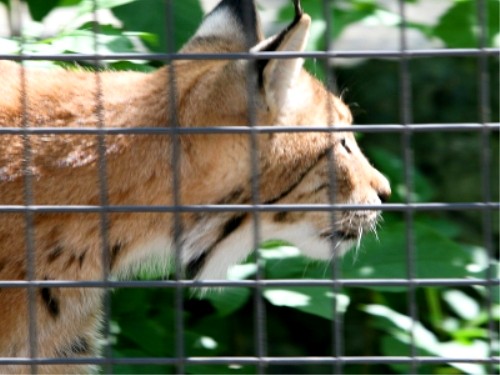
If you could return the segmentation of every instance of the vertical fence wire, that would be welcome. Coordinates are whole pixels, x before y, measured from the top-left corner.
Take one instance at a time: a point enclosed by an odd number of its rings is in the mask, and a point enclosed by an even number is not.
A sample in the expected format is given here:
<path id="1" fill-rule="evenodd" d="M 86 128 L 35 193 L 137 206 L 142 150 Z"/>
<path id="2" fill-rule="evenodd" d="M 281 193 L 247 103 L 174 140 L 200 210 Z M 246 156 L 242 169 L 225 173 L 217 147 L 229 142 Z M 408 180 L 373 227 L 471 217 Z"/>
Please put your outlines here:
<path id="1" fill-rule="evenodd" d="M 332 367 L 333 374 L 343 374 L 343 365 L 342 358 L 344 354 L 343 321 L 343 313 L 339 307 L 339 300 L 342 288 L 339 284 L 334 283 L 332 287 L 333 298 L 332 299 L 332 313 L 334 314 L 331 325 L 332 356 L 336 359 Z M 325 38 L 325 50 L 329 51 L 333 48 L 332 31 L 335 26 L 334 1 L 328 0 L 323 0 L 323 12 L 326 22 L 326 28 L 324 32 Z M 336 201 L 337 185 L 337 179 L 335 167 L 335 156 L 331 147 L 327 155 L 328 165 L 329 192 L 328 199 L 330 204 L 334 205 Z M 340 263 L 336 254 L 336 244 L 330 243 L 332 259 L 338 259 L 331 262 L 332 282 L 342 278 Z M 333 69 L 331 68 L 330 59 L 325 59 L 323 62 L 325 66 L 327 87 L 330 92 L 335 92 L 335 79 Z M 327 122 L 329 127 L 335 126 L 333 117 L 334 105 L 330 99 L 326 103 L 326 112 L 329 117 Z M 337 230 L 339 225 L 336 219 L 338 212 L 332 210 L 329 218 L 333 233 Z M 332 142 L 336 134 L 329 134 Z"/>
<path id="2" fill-rule="evenodd" d="M 255 279 L 257 286 L 253 291 L 253 308 L 254 318 L 253 322 L 255 332 L 254 343 L 256 356 L 259 360 L 257 364 L 257 372 L 265 375 L 267 366 L 263 359 L 267 354 L 267 326 L 266 311 L 263 296 L 264 289 L 259 282 L 265 279 L 264 264 L 259 249 L 261 241 L 261 221 L 260 212 L 256 211 L 251 212 L 252 228 L 252 246 L 254 250 L 254 256 L 256 267 Z M 247 114 L 247 124 L 250 128 L 249 138 L 250 152 L 249 158 L 250 162 L 251 206 L 256 207 L 261 204 L 260 184 L 261 182 L 259 134 L 254 130 L 257 123 L 257 109 L 256 96 L 258 93 L 255 64 L 247 60 L 246 74 Z M 256 26 L 253 22 L 251 15 L 253 11 L 253 4 L 247 0 L 243 6 L 243 23 L 246 29 L 251 30 Z M 249 51 L 255 41 L 250 37 L 251 33 L 246 36 L 244 43 Z"/>
<path id="3" fill-rule="evenodd" d="M 23 61 L 21 61 L 21 69 L 19 70 L 21 110 L 22 123 L 21 126 L 25 133 L 22 133 L 23 149 L 23 185 L 24 189 L 23 194 L 23 198 L 25 206 L 30 206 L 34 204 L 32 166 L 32 148 L 30 135 L 28 132 L 30 125 L 28 89 L 28 85 L 25 66 Z M 36 270 L 36 247 L 34 221 L 34 213 L 27 210 L 24 214 L 25 225 L 24 238 L 25 236 L 26 274 L 27 280 L 30 282 L 37 279 Z M 29 355 L 32 360 L 38 357 L 38 333 L 36 303 L 36 288 L 30 284 L 26 289 L 26 301 L 28 321 L 28 335 Z M 20 55 L 24 55 L 24 40 L 22 8 L 19 3 L 13 13 L 13 17 L 17 17 L 17 23 L 19 27 L 20 45 Z M 31 373 L 38 374 L 38 366 L 34 361 L 29 364 Z"/>
<path id="4" fill-rule="evenodd" d="M 414 212 L 410 206 L 413 200 L 412 197 L 414 185 L 412 171 L 413 162 L 412 139 L 412 130 L 407 127 L 402 131 L 402 140 L 404 172 L 405 202 L 408 208 L 404 211 L 405 223 L 406 247 L 406 257 L 407 277 L 409 281 L 415 279 L 416 274 L 415 266 L 416 252 L 413 227 L 414 223 Z M 408 48 L 407 25 L 407 12 L 405 0 L 399 0 L 399 10 L 400 20 L 399 36 L 400 50 L 402 54 L 399 63 L 400 115 L 402 126 L 409 126 L 412 122 L 412 108 L 410 60 L 404 55 Z M 416 290 L 415 285 L 410 283 L 408 287 L 407 307 L 409 316 L 411 317 L 410 338 L 411 373 L 418 373 L 418 364 L 416 360 L 417 354 L 415 331 L 418 318 L 417 313 Z"/>
<path id="5" fill-rule="evenodd" d="M 181 196 L 181 172 L 180 168 L 181 158 L 181 141 L 179 131 L 178 133 L 179 125 L 177 107 L 178 100 L 177 95 L 176 72 L 174 61 L 170 59 L 168 67 L 168 86 L 165 93 L 170 98 L 169 103 L 169 123 L 164 126 L 170 126 L 173 131 L 170 136 L 171 158 L 170 167 L 172 171 L 172 193 L 174 210 L 173 213 L 173 228 L 174 260 L 175 266 L 174 275 L 177 282 L 175 289 L 175 335 L 176 365 L 176 370 L 178 374 L 185 374 L 185 340 L 184 335 L 185 331 L 184 314 L 184 289 L 180 283 L 184 277 L 181 263 L 183 250 L 182 240 L 183 226 L 181 213 L 179 209 L 182 205 Z M 173 0 L 166 0 L 165 8 L 167 53 L 175 53 L 174 33 L 175 29 L 175 18 Z"/>
<path id="6" fill-rule="evenodd" d="M 101 209 L 99 214 L 100 226 L 102 272 L 101 276 L 104 283 L 102 291 L 103 310 L 104 314 L 103 329 L 103 351 L 105 360 L 102 366 L 105 373 L 112 374 L 112 351 L 110 330 L 111 308 L 111 301 L 109 281 L 111 264 L 110 260 L 109 221 L 109 208 L 107 164 L 106 137 L 103 133 L 98 133 L 97 138 L 98 170 L 99 198 L 99 202 Z M 99 52 L 100 42 L 99 37 L 100 27 L 98 13 L 99 5 L 97 0 L 92 0 L 93 32 L 93 46 L 95 58 L 95 70 L 94 75 L 95 93 L 94 98 L 95 108 L 94 112 L 97 120 L 97 125 L 98 129 L 104 129 L 106 125 L 105 123 L 103 97 L 102 77 L 100 71 L 100 65 Z"/>
<path id="7" fill-rule="evenodd" d="M 478 47 L 483 53 L 479 55 L 478 60 L 478 98 L 479 120 L 483 125 L 481 132 L 481 175 L 482 195 L 483 201 L 491 201 L 492 197 L 491 185 L 491 146 L 490 142 L 491 136 L 491 132 L 485 124 L 490 120 L 490 76 L 488 68 L 488 57 L 484 52 L 488 42 L 488 16 L 487 1 L 483 0 L 478 0 L 476 8 L 478 25 Z M 483 241 L 488 261 L 486 271 L 486 278 L 492 282 L 494 269 L 493 232 L 492 224 L 493 220 L 492 210 L 486 210 L 482 213 L 483 229 Z M 488 319 L 488 349 L 490 358 L 493 358 L 494 344 L 495 337 L 498 340 L 498 332 L 495 328 L 493 312 L 493 284 L 485 289 L 485 302 Z M 493 364 L 487 364 L 489 374 L 494 372 Z"/>

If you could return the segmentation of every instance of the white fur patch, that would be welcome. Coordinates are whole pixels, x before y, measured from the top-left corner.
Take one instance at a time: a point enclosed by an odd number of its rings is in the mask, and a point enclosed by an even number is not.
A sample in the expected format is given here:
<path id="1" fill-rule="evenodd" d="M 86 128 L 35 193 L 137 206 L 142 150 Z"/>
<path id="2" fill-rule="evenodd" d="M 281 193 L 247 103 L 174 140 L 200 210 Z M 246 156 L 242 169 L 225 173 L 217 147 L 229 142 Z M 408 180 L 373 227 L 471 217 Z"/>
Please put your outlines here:
<path id="1" fill-rule="evenodd" d="M 253 227 L 250 222 L 246 222 L 239 228 L 217 246 L 209 256 L 206 263 L 199 276 L 199 279 L 227 279 L 228 268 L 240 262 L 246 258 L 254 246 L 253 239 Z"/>
<path id="2" fill-rule="evenodd" d="M 166 275 L 168 272 L 172 254 L 171 252 L 172 244 L 172 240 L 166 236 L 157 236 L 141 243 L 128 251 L 120 261 L 119 273 L 117 276 L 120 278 L 128 278 L 134 275 L 136 275 L 139 270 L 143 270 L 160 275 Z"/>
<path id="3" fill-rule="evenodd" d="M 293 244 L 303 251 L 304 255 L 314 259 L 328 260 L 332 258 L 334 254 L 339 257 L 343 255 L 354 246 L 355 241 L 343 241 L 338 243 L 334 249 L 332 249 L 332 244 L 328 241 L 320 239 L 316 230 L 311 223 L 304 222 L 286 225 L 270 223 L 262 223 L 262 241 L 273 239 L 279 239 L 287 241 Z M 246 258 L 254 247 L 253 232 L 253 226 L 250 220 L 219 244 L 208 257 L 207 262 L 198 278 L 203 279 L 226 279 L 228 270 L 232 266 L 239 263 Z"/>
<path id="4" fill-rule="evenodd" d="M 302 251 L 304 255 L 313 259 L 329 260 L 334 256 L 343 256 L 355 243 L 355 241 L 342 241 L 336 244 L 333 249 L 331 243 L 318 237 L 318 233 L 311 223 L 307 222 L 300 222 L 292 224 L 280 224 L 266 223 L 264 237 L 266 240 L 271 239 L 281 239 L 291 243 L 296 246 Z"/>

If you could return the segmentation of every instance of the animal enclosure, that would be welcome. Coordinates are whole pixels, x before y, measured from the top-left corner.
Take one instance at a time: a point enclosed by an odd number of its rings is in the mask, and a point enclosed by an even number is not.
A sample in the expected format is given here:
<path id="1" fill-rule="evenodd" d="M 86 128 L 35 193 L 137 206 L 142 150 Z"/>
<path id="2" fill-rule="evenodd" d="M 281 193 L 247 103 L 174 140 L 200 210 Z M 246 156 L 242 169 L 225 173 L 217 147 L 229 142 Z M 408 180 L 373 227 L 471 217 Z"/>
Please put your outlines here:
<path id="1" fill-rule="evenodd" d="M 24 280 L 0 279 L 0 290 L 27 289 L 30 318 L 36 315 L 35 302 L 38 295 L 50 302 L 49 288 L 91 288 L 104 290 L 103 355 L 83 358 L 68 354 L 47 358 L 38 356 L 36 318 L 29 319 L 30 357 L 0 356 L 1 365 L 28 365 L 34 374 L 40 365 L 89 364 L 100 366 L 104 373 L 461 373 L 497 373 L 499 357 L 498 198 L 498 70 L 498 1 L 449 1 L 432 22 L 418 21 L 415 2 L 398 0 L 384 2 L 328 0 L 304 1 L 302 5 L 313 21 L 307 52 L 271 51 L 180 53 L 179 48 L 194 34 L 201 21 L 202 8 L 198 0 L 137 0 L 133 1 L 75 0 L 76 14 L 74 30 L 70 26 L 47 38 L 19 23 L 12 25 L 12 34 L 0 39 L 0 60 L 15 61 L 27 68 L 36 65 L 95 72 L 95 125 L 82 127 L 31 126 L 32 116 L 28 111 L 30 81 L 21 69 L 23 116 L 19 127 L 0 124 L 0 137 L 21 136 L 23 140 L 23 204 L 3 204 L 0 195 L 0 216 L 24 214 L 27 271 Z M 149 73 L 166 64 L 171 78 L 160 95 L 175 97 L 178 83 L 172 61 L 252 61 L 286 60 L 304 58 L 307 70 L 345 100 L 354 114 L 354 126 L 309 127 L 257 125 L 256 111 L 249 111 L 246 125 L 181 127 L 176 113 L 168 127 L 108 127 L 103 114 L 102 75 L 107 70 L 135 70 Z M 333 192 L 329 204 L 277 203 L 261 199 L 259 157 L 263 152 L 259 140 L 262 135 L 313 133 L 326 135 L 353 131 L 374 165 L 391 180 L 392 198 L 382 205 L 337 203 Z M 108 251 L 119 253 L 120 247 L 111 245 L 108 224 L 113 214 L 134 214 L 160 213 L 173 216 L 172 244 L 175 255 L 169 265 L 157 264 L 137 271 L 133 280 L 115 279 L 105 270 L 101 280 L 35 279 L 35 228 L 39 214 L 79 214 L 82 218 L 98 215 L 103 265 L 113 261 Z M 188 205 L 182 202 L 180 138 L 203 136 L 209 141 L 230 135 L 243 136 L 251 153 L 242 158 L 250 163 L 249 202 L 236 204 L 220 201 L 210 204 Z M 39 137 L 56 138 L 70 135 L 95 136 L 99 195 L 95 205 L 36 205 L 33 192 L 32 141 Z M 106 140 L 112 137 L 146 136 L 167 139 L 171 146 L 171 205 L 113 205 L 108 196 Z M 301 243 L 288 243 L 277 237 L 263 243 L 262 215 L 271 213 L 277 218 L 322 211 L 334 214 L 339 211 L 382 211 L 384 219 L 375 233 L 367 234 L 348 254 L 329 263 L 306 260 L 300 253 Z M 195 280 L 181 266 L 185 214 L 214 216 L 228 214 L 247 215 L 252 225 L 252 254 L 244 262 L 229 269 L 227 280 Z M 294 19 L 293 2 L 270 2 L 260 1 L 266 36 L 278 33 Z M 389 48 L 376 49 L 370 45 L 370 26 L 382 25 Z M 26 1 L 32 18 L 41 21 L 58 7 Z M 248 71 L 248 107 L 255 109 L 259 89 Z M 24 9 L 7 0 L 11 17 L 23 19 Z M 238 216 L 223 229 L 230 231 L 242 217 Z M 415 40 L 415 35 L 429 43 L 422 48 Z M 329 177 L 333 186 L 336 172 L 331 168 Z M 347 42 L 362 39 L 353 49 Z M 85 342 L 72 352 L 84 351 Z"/>

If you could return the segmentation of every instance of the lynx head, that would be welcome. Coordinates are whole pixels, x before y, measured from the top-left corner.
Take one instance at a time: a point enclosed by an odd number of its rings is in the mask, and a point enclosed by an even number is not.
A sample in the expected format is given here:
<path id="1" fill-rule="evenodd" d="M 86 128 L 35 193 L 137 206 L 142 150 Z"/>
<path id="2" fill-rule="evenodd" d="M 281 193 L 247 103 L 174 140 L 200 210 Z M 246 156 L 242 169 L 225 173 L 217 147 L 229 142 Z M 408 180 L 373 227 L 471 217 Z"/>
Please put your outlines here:
<path id="1" fill-rule="evenodd" d="M 180 61 L 176 69 L 193 71 L 192 79 L 177 83 L 181 86 L 181 103 L 190 103 L 179 107 L 179 121 L 183 127 L 264 125 L 297 127 L 301 132 L 264 132 L 258 134 L 256 155 L 259 187 L 257 194 L 252 193 L 252 150 L 248 135 L 230 135 L 206 138 L 203 148 L 203 159 L 199 163 L 204 165 L 205 181 L 213 181 L 218 198 L 206 203 L 243 204 L 259 203 L 264 205 L 343 204 L 379 205 L 390 196 L 390 187 L 386 178 L 371 166 L 360 150 L 351 132 L 307 132 L 303 129 L 311 126 L 320 127 L 350 126 L 352 119 L 349 108 L 318 81 L 303 69 L 303 58 L 279 58 L 279 52 L 304 52 L 312 19 L 302 11 L 299 0 L 295 0 L 295 17 L 289 26 L 280 33 L 265 39 L 259 25 L 259 19 L 253 1 L 223 0 L 204 20 L 197 32 L 183 49 L 181 53 L 224 53 L 229 54 L 250 53 L 254 58 L 202 61 Z M 308 255 L 314 258 L 328 259 L 334 254 L 342 254 L 358 242 L 365 231 L 374 231 L 380 214 L 375 210 L 366 209 L 354 210 L 290 211 L 277 209 L 260 213 L 261 239 L 280 238 L 296 244 Z M 183 239 L 187 249 L 184 260 L 190 273 L 202 278 L 223 277 L 228 266 L 244 258 L 253 246 L 253 216 L 247 212 L 204 215 Z M 215 236 L 205 231 L 206 227 L 219 228 Z M 266 58 L 259 58 L 264 51 Z"/>

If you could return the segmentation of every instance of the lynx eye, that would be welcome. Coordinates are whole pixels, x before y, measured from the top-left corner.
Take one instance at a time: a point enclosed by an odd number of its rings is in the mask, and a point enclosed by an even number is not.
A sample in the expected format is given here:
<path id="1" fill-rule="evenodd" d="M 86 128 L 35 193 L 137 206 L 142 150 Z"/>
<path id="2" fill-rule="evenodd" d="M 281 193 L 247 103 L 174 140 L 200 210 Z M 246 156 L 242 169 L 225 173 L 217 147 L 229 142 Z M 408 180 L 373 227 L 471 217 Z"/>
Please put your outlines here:
<path id="1" fill-rule="evenodd" d="M 345 152 L 351 153 L 351 149 L 349 147 L 347 143 L 347 140 L 344 138 L 342 138 L 340 142 L 341 146 L 347 151 Z"/>

